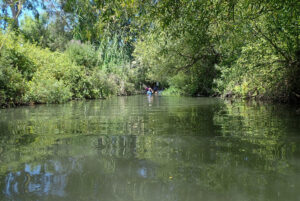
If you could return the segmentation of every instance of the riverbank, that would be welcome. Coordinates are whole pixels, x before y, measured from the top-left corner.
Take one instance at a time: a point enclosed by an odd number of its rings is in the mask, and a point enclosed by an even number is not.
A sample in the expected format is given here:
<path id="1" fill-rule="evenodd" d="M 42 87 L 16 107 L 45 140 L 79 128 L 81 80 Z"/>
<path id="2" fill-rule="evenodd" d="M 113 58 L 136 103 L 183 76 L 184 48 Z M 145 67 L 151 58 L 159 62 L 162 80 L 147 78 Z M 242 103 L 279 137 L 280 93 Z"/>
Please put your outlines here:
<path id="1" fill-rule="evenodd" d="M 200 98 L 198 97 L 209 98 L 220 98 L 227 101 L 234 102 L 246 101 L 249 102 L 260 102 L 263 104 L 269 103 L 274 104 L 278 103 L 288 105 L 300 105 L 300 99 L 297 98 L 299 97 L 296 97 L 290 101 L 282 100 L 276 100 L 265 97 L 251 97 L 243 98 L 240 96 L 231 93 L 229 94 L 220 95 L 204 96 L 205 95 L 189 96 L 191 97 L 195 97 Z M 114 95 L 104 98 L 85 99 L 79 98 L 72 99 L 65 102 L 59 103 L 49 103 L 52 104 L 60 104 L 72 101 L 93 100 L 105 100 L 111 98 L 115 96 L 130 96 L 146 94 L 144 90 L 135 90 L 130 94 Z M 31 102 L 27 103 L 8 103 L 0 105 L 0 109 L 2 109 L 21 106 L 30 106 L 37 105 L 50 104 L 48 103 Z M 160 93 L 159 96 L 172 97 L 188 97 L 186 96 L 182 96 L 178 94 L 162 93 Z M 300 115 L 300 107 L 297 111 Z"/>

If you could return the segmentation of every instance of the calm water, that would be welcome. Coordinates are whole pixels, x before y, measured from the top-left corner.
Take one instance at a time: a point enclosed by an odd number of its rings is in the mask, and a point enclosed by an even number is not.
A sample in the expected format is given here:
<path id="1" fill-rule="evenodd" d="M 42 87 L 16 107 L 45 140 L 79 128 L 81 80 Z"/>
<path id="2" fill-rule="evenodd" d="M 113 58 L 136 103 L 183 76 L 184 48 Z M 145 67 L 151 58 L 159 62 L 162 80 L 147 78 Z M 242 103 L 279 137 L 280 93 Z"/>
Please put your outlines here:
<path id="1" fill-rule="evenodd" d="M 288 106 L 256 103 L 230 102 L 212 98 L 157 97 L 134 96 L 130 97 L 117 97 L 112 99 L 69 103 L 61 105 L 44 105 L 0 110 L 0 200 L 35 201 L 39 200 L 98 201 L 278 201 L 293 201 L 300 200 L 300 115 L 296 113 L 296 108 Z"/>

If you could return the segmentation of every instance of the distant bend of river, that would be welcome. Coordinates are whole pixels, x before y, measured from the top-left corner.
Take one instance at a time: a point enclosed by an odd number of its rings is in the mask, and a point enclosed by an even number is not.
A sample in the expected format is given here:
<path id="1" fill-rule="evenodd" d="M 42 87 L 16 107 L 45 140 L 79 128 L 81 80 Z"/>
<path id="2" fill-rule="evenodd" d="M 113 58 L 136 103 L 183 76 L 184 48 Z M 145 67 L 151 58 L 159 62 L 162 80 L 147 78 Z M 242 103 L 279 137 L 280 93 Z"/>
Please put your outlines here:
<path id="1" fill-rule="evenodd" d="M 0 110 L 0 200 L 17 201 L 160 201 L 300 201 L 300 117 L 296 112 L 297 108 L 285 105 L 226 101 L 214 98 L 166 97 L 140 95 L 127 97 L 115 97 L 107 100 L 77 101 L 59 105 L 43 105 L 4 109 Z"/>

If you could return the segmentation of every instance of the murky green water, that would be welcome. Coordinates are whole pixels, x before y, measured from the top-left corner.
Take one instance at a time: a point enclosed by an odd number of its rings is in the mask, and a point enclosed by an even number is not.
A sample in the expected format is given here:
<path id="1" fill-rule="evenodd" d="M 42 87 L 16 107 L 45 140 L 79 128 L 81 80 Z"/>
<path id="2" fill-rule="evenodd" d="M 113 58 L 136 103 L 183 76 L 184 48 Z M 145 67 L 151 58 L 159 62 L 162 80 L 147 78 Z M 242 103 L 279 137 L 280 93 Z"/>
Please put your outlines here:
<path id="1" fill-rule="evenodd" d="M 300 201 L 300 115 L 296 114 L 296 108 L 288 106 L 252 103 L 230 102 L 212 98 L 157 97 L 133 96 L 131 97 L 118 97 L 107 100 L 76 102 L 60 105 L 46 105 L 0 110 L 0 200 L 35 201 L 53 200 L 84 201 L 216 201 Z"/>

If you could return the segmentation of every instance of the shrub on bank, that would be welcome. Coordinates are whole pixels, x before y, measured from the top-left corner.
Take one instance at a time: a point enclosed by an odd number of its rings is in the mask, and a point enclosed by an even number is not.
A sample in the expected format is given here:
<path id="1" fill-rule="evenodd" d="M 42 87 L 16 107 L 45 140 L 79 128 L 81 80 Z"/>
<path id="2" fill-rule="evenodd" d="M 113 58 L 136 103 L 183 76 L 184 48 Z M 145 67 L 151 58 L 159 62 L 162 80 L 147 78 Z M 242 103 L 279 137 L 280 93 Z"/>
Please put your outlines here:
<path id="1" fill-rule="evenodd" d="M 0 32 L 0 45 L 1 49 L 0 56 L 0 105 L 7 105 L 22 104 L 22 96 L 26 93 L 27 89 L 27 81 L 31 79 L 35 71 L 35 67 L 32 63 L 27 57 L 27 51 L 23 49 L 28 47 L 24 44 L 18 45 L 18 38 L 13 35 L 5 35 Z"/>
<path id="2" fill-rule="evenodd" d="M 66 53 L 71 60 L 76 63 L 76 65 L 84 66 L 89 69 L 91 69 L 101 64 L 101 58 L 99 52 L 97 52 L 95 48 L 92 44 L 86 43 L 82 43 L 79 41 L 73 40 L 69 42 L 69 43 L 66 50 Z"/>
<path id="3" fill-rule="evenodd" d="M 25 41 L 21 36 L 17 36 L 13 34 L 0 34 L 1 43 L 0 68 L 0 105 L 36 103 L 60 103 L 65 102 L 71 99 L 85 98 L 89 99 L 104 98 L 114 95 L 129 95 L 135 93 L 134 84 L 130 83 L 127 74 L 122 71 L 118 74 L 101 69 L 98 62 L 95 58 L 96 52 L 92 45 L 86 44 L 71 43 L 68 50 L 64 53 L 58 52 L 53 52 L 48 49 L 44 49 L 35 45 Z M 118 68 L 116 65 L 114 68 Z"/>
<path id="4" fill-rule="evenodd" d="M 19 104 L 22 102 L 21 98 L 25 93 L 27 89 L 27 86 L 26 81 L 22 75 L 17 69 L 13 68 L 9 65 L 2 65 L 6 63 L 7 62 L 3 62 L 1 58 L 0 63 L 0 106 L 9 104 L 10 105 Z"/>
<path id="5" fill-rule="evenodd" d="M 220 67 L 221 71 L 221 77 L 215 80 L 216 87 L 215 90 L 220 93 L 228 94 L 244 98 L 256 98 L 286 100 L 289 98 L 289 93 L 291 93 L 290 82 L 287 78 L 289 78 L 287 68 L 284 66 L 283 59 L 276 55 L 273 49 L 267 45 L 266 41 L 260 40 L 253 43 L 251 43 L 243 47 L 240 57 L 233 64 L 230 68 L 226 67 Z"/>
<path id="6" fill-rule="evenodd" d="M 162 95 L 167 96 L 178 96 L 182 95 L 182 91 L 179 89 L 172 86 L 166 89 L 162 92 Z"/>
<path id="7" fill-rule="evenodd" d="M 29 89 L 27 93 L 25 94 L 24 99 L 25 102 L 40 103 L 62 103 L 67 101 L 71 99 L 72 95 L 70 88 L 64 84 L 63 80 L 58 80 L 52 77 L 50 78 L 38 79 L 34 79 L 34 80 L 29 82 Z"/>

